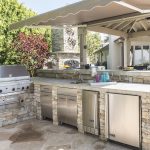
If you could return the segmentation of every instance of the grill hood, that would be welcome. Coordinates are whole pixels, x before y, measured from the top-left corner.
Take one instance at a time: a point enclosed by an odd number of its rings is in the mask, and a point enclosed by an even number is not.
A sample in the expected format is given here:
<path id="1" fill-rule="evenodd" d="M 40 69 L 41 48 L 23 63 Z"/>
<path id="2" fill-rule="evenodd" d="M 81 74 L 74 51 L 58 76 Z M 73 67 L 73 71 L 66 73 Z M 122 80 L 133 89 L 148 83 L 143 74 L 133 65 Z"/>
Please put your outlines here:
<path id="1" fill-rule="evenodd" d="M 20 65 L 1 65 L 0 68 L 0 78 L 10 78 L 14 77 L 12 78 L 17 77 L 22 77 L 29 76 L 29 74 L 25 67 L 26 66 Z"/>

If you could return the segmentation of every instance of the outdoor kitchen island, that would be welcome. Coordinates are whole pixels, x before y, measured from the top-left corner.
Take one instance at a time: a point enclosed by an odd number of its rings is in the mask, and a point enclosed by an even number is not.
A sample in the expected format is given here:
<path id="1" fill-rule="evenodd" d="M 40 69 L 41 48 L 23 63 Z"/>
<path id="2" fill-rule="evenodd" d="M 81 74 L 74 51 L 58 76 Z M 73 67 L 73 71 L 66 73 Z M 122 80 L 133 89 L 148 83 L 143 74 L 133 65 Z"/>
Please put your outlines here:
<path id="1" fill-rule="evenodd" d="M 60 88 L 74 89 L 77 90 L 77 107 L 78 111 L 77 120 L 77 127 L 79 132 L 84 133 L 83 119 L 82 100 L 82 91 L 85 90 L 94 91 L 98 91 L 99 93 L 98 102 L 99 100 L 98 106 L 99 104 L 99 111 L 98 116 L 99 114 L 99 121 L 100 139 L 103 140 L 107 140 L 107 136 L 106 132 L 107 128 L 106 117 L 106 113 L 107 109 L 106 104 L 106 99 L 107 93 L 113 93 L 129 95 L 135 95 L 140 97 L 141 103 L 141 117 L 140 121 L 141 133 L 141 138 L 142 148 L 145 150 L 149 150 L 150 148 L 150 130 L 149 125 L 150 127 L 150 121 L 149 116 L 150 116 L 149 112 L 150 108 L 149 109 L 150 99 L 150 85 L 141 84 L 123 83 L 118 83 L 115 85 L 109 85 L 101 87 L 99 86 L 92 87 L 86 83 L 78 84 L 71 84 L 72 80 L 62 79 L 42 78 L 37 77 L 33 79 L 34 84 L 34 88 L 35 94 L 34 92 L 35 102 L 36 100 L 38 104 L 37 113 L 37 117 L 38 119 L 42 119 L 41 113 L 40 96 L 40 87 L 44 85 L 45 86 L 49 87 L 50 86 L 52 90 L 52 95 L 53 115 L 53 123 L 57 125 L 59 124 L 59 122 L 57 114 L 57 89 Z M 94 135 L 97 132 L 93 132 Z"/>

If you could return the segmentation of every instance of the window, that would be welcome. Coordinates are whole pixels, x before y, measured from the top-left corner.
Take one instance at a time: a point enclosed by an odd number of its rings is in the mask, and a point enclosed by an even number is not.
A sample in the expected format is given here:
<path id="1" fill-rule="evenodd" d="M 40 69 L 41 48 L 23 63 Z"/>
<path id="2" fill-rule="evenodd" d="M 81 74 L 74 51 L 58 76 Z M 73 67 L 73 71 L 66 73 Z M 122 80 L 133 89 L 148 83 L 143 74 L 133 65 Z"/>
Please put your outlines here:
<path id="1" fill-rule="evenodd" d="M 150 51 L 149 46 L 143 46 L 143 63 L 149 63 L 150 61 Z"/>
<path id="2" fill-rule="evenodd" d="M 134 65 L 139 65 L 147 63 L 150 63 L 150 46 L 148 45 L 135 45 L 137 46 L 133 46 L 134 56 Z"/>

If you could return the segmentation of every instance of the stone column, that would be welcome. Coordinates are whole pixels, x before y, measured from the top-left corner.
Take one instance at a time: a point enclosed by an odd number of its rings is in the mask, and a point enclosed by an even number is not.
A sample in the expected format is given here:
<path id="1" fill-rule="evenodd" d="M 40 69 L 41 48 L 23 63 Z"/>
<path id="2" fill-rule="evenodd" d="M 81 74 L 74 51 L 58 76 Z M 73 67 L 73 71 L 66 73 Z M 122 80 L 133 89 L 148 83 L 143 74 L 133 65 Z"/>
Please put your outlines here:
<path id="1" fill-rule="evenodd" d="M 53 28 L 51 29 L 52 43 L 52 52 L 64 51 L 64 39 L 63 28 L 59 28 L 55 29 L 57 28 Z"/>
<path id="2" fill-rule="evenodd" d="M 34 88 L 34 105 L 36 113 L 36 118 L 40 120 L 42 120 L 41 109 L 40 96 L 40 85 L 36 85 L 35 83 Z"/>
<path id="3" fill-rule="evenodd" d="M 77 105 L 78 113 L 77 122 L 78 130 L 80 133 L 84 133 L 83 121 L 83 117 L 82 104 L 82 90 L 79 90 L 78 88 L 77 95 Z"/>
<path id="4" fill-rule="evenodd" d="M 59 124 L 58 120 L 57 107 L 57 87 L 53 86 L 52 89 L 52 99 L 53 113 L 53 123 L 54 125 L 58 125 Z"/>
<path id="5" fill-rule="evenodd" d="M 130 55 L 131 43 L 129 39 L 127 38 L 125 38 L 124 43 L 124 67 L 128 67 L 126 66 L 130 65 Z"/>
<path id="6" fill-rule="evenodd" d="M 146 95 L 141 97 L 143 98 L 141 98 L 142 100 L 142 149 L 145 150 L 149 150 L 150 148 L 150 94 Z"/>
<path id="7" fill-rule="evenodd" d="M 105 107 L 106 103 L 105 105 L 106 92 L 104 91 L 100 91 L 99 104 L 99 113 L 100 127 L 100 138 L 101 140 L 106 141 L 106 118 L 105 113 L 106 115 L 106 108 L 105 110 L 106 105 Z"/>
<path id="8" fill-rule="evenodd" d="M 79 40 L 77 41 L 79 41 L 80 55 L 80 67 L 83 68 L 84 68 L 84 65 L 87 64 L 87 47 L 86 43 L 87 45 L 86 41 L 87 29 L 86 27 L 79 27 L 78 30 L 78 34 Z"/>
<path id="9" fill-rule="evenodd" d="M 53 113 L 53 123 L 54 125 L 58 125 L 59 124 L 58 120 L 57 107 L 57 88 L 58 87 L 54 86 L 52 88 L 52 99 Z"/>

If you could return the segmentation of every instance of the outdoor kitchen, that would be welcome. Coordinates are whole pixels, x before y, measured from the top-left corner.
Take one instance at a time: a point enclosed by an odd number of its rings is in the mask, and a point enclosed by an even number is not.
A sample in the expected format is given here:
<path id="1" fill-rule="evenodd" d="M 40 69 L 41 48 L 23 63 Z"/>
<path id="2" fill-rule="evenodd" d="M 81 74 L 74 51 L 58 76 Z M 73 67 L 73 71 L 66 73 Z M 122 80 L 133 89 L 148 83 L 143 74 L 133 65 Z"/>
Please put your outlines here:
<path id="1" fill-rule="evenodd" d="M 147 142 L 148 132 L 149 134 L 148 128 L 149 124 L 147 121 L 147 114 L 149 110 L 148 103 L 149 105 L 150 90 L 150 86 L 147 84 L 123 83 L 110 83 L 113 85 L 103 85 L 97 86 L 87 83 L 87 82 L 76 84 L 74 83 L 75 79 L 71 79 L 72 75 L 67 79 L 49 78 L 39 77 L 33 78 L 31 82 L 29 77 L 27 73 L 24 69 L 24 67 L 18 66 L 6 66 L 2 68 L 3 70 L 1 76 L 4 84 L 1 87 L 1 126 L 4 126 L 20 122 L 27 120 L 36 118 L 40 120 L 47 119 L 52 119 L 54 125 L 68 124 L 77 128 L 80 133 L 89 133 L 98 136 L 100 140 L 105 141 L 108 139 L 129 145 L 136 147 L 140 147 L 142 142 L 143 149 L 149 149 L 149 145 Z M 108 126 L 112 125 L 115 123 L 108 124 L 108 119 L 113 113 L 109 114 L 108 111 L 108 104 L 109 100 L 113 94 L 121 96 L 123 101 L 124 96 L 129 96 L 125 101 L 124 99 L 125 105 L 128 105 L 126 112 L 130 111 L 128 119 L 124 116 L 124 125 L 125 130 L 133 131 L 126 133 L 127 132 L 122 133 L 124 136 L 118 139 L 114 137 L 116 136 L 109 137 Z M 16 74 L 16 70 L 20 71 L 21 70 L 22 74 Z M 34 95 L 32 89 L 32 84 L 34 84 Z M 86 81 L 86 76 L 83 75 L 83 79 Z M 133 100 L 134 96 L 136 99 L 134 105 Z M 4 73 L 9 78 L 4 78 Z M 128 98 L 129 103 L 125 102 Z M 134 106 L 135 111 L 133 111 L 133 104 Z M 90 123 L 89 120 L 94 120 Z M 119 110 L 121 106 L 116 109 Z M 131 126 L 133 122 L 134 126 Z M 136 137 L 131 137 L 134 135 Z M 125 140 L 127 138 L 130 140 Z M 116 134 L 119 136 L 119 133 Z M 129 137 L 130 132 L 131 134 Z"/>
<path id="2" fill-rule="evenodd" d="M 138 100 L 137 99 L 137 104 L 128 104 L 132 106 L 131 113 L 129 114 L 130 118 L 128 121 L 122 120 L 124 125 L 120 126 L 120 127 L 124 126 L 126 132 L 128 129 L 132 131 L 127 133 L 127 138 L 131 137 L 137 134 L 133 133 L 134 128 L 139 127 L 137 131 L 140 131 L 140 135 L 133 137 L 134 141 L 137 137 L 138 144 L 134 145 L 136 142 L 132 144 L 126 143 L 127 141 L 122 142 L 136 147 L 140 147 L 139 142 L 140 144 L 139 138 L 140 140 L 142 136 L 143 143 L 142 145 L 144 149 L 149 149 L 149 144 L 146 142 L 148 137 L 148 128 L 149 124 L 147 120 L 149 110 L 148 106 L 149 102 L 149 93 L 150 87 L 148 83 L 149 81 L 149 75 L 144 74 L 139 77 L 133 74 L 123 76 L 121 74 L 117 76 L 115 74 L 111 76 L 113 82 L 109 83 L 102 83 L 97 86 L 87 83 L 91 75 L 88 71 L 82 70 L 82 77 L 85 81 L 83 83 L 73 84 L 72 79 L 74 72 L 68 71 L 67 81 L 64 76 L 64 78 L 60 79 L 61 73 L 57 71 L 56 78 L 51 74 L 55 71 L 45 71 L 45 75 L 48 74 L 53 76 L 53 79 L 40 77 L 40 78 L 35 79 L 35 88 L 37 92 L 37 98 L 39 101 L 40 97 L 39 93 L 41 86 L 45 85 L 53 87 L 54 91 L 54 98 L 51 99 L 55 101 L 53 108 L 53 120 L 54 124 L 59 124 L 61 121 L 57 118 L 59 118 L 58 111 L 59 113 L 59 98 L 57 94 L 59 88 L 66 88 L 67 91 L 74 89 L 75 92 L 77 89 L 76 96 L 77 96 L 76 101 L 76 105 L 74 104 L 77 108 L 76 116 L 77 120 L 77 125 L 79 132 L 83 133 L 86 132 L 97 135 L 99 135 L 100 139 L 103 140 L 110 138 L 108 133 L 106 133 L 108 129 L 107 130 L 108 123 L 107 119 L 108 115 L 108 103 L 107 99 L 108 95 L 113 93 L 115 94 L 122 95 L 122 101 L 125 95 L 128 95 L 132 97 L 128 100 L 133 102 L 133 96 L 137 96 Z M 98 105 L 96 113 L 99 119 L 94 120 L 93 125 L 87 124 L 87 127 L 85 122 L 83 116 L 84 110 L 84 91 L 88 91 L 94 93 L 98 93 L 96 95 L 97 99 L 96 106 Z M 137 117 L 133 116 L 132 115 L 133 106 L 136 106 Z M 73 115 L 71 119 L 73 119 L 74 115 L 71 112 L 69 113 L 69 110 L 71 107 L 68 102 L 68 109 L 67 113 L 71 114 Z M 132 122 L 129 126 L 130 119 L 132 118 L 134 125 L 132 130 Z M 98 120 L 99 124 L 95 127 L 96 120 Z M 129 128 L 125 127 L 125 121 L 128 124 L 126 125 L 131 127 Z M 137 118 L 137 125 L 135 125 L 135 120 L 133 119 Z M 42 112 L 39 112 L 41 117 Z M 126 133 L 121 133 L 125 136 Z M 92 103 L 90 106 L 94 107 Z M 67 115 L 63 117 L 66 119 Z M 128 136 L 130 132 L 132 135 Z M 92 120 L 93 116 L 89 119 Z M 115 83 L 116 80 L 119 83 Z M 87 97 L 85 101 L 88 101 Z M 132 137 L 129 141 L 132 141 Z M 92 112 L 89 107 L 88 109 Z M 70 73 L 70 78 L 68 77 Z M 127 105 L 127 101 L 126 104 L 121 105 Z M 129 110 L 128 108 L 126 114 Z M 119 140 L 122 138 L 120 136 Z M 89 94 L 88 98 L 89 96 L 92 99 Z M 112 107 L 118 107 L 117 106 Z M 116 109 L 119 110 L 119 108 Z M 88 114 L 88 112 L 85 113 Z M 119 80 L 120 77 L 120 82 Z M 93 101 L 94 103 L 94 98 Z M 72 110 L 73 112 L 73 107 Z M 65 92 L 64 93 L 65 96 Z"/>
<path id="3" fill-rule="evenodd" d="M 2 150 L 18 150 L 22 149 L 37 150 L 131 150 L 135 149 L 142 150 L 150 150 L 150 73 L 149 69 L 150 65 L 150 43 L 149 39 L 150 33 L 150 24 L 149 20 L 150 16 L 150 2 L 146 0 L 141 1 L 137 0 L 118 0 L 114 1 L 108 0 L 106 1 L 100 0 L 87 1 L 83 1 L 70 5 L 14 23 L 9 26 L 10 31 L 25 27 L 32 28 L 52 26 L 51 30 L 52 36 L 52 52 L 47 52 L 48 45 L 42 36 L 39 37 L 26 35 L 22 33 L 14 41 L 15 45 L 21 54 L 21 64 L 4 65 L 0 65 L 0 141 Z M 97 58 L 94 63 L 90 63 L 87 53 L 88 49 L 87 36 L 88 32 L 96 32 L 109 34 L 109 49 L 103 63 Z M 103 57 L 101 49 L 95 51 L 100 53 Z M 31 63 L 26 60 L 31 57 Z M 23 54 L 20 49 L 25 49 Z M 34 52 L 37 47 L 38 53 Z M 33 47 L 31 52 L 29 46 Z M 35 48 L 32 43 L 36 44 Z"/>

